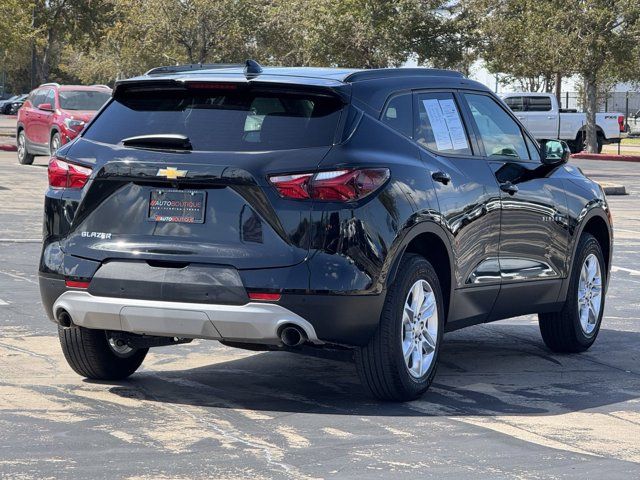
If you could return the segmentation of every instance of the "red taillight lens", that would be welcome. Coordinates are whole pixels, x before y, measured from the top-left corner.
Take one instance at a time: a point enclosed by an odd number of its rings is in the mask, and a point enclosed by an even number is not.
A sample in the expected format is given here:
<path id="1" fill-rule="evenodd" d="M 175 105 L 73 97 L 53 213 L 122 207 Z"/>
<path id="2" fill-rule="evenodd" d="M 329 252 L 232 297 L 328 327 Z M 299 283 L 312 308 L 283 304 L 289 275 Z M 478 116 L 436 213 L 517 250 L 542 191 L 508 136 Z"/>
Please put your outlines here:
<path id="1" fill-rule="evenodd" d="M 619 116 L 618 119 L 619 127 L 619 131 L 624 133 L 625 131 L 625 127 L 624 116 Z"/>
<path id="2" fill-rule="evenodd" d="M 49 186 L 56 188 L 70 188 L 79 189 L 84 187 L 92 171 L 90 168 L 84 167 L 70 163 L 56 157 L 52 157 L 49 162 L 48 169 Z"/>
<path id="3" fill-rule="evenodd" d="M 90 282 L 78 281 L 70 280 L 66 280 L 65 283 L 66 287 L 70 288 L 87 289 L 89 288 Z"/>
<path id="4" fill-rule="evenodd" d="M 306 199 L 311 198 L 309 192 L 309 183 L 313 175 L 314 174 L 309 173 L 298 174 L 275 176 L 269 178 L 270 182 L 275 186 L 281 196 L 286 198 L 301 199 Z"/>
<path id="5" fill-rule="evenodd" d="M 252 292 L 248 294 L 248 295 L 251 300 L 262 301 L 279 301 L 281 297 L 282 296 L 278 293 L 272 293 L 256 292 Z"/>
<path id="6" fill-rule="evenodd" d="M 328 201 L 349 201 L 361 199 L 383 185 L 389 177 L 389 170 L 385 168 L 352 169 L 319 172 L 315 174 L 309 173 L 273 176 L 268 179 L 274 185 L 282 197 L 296 199 L 312 199 Z"/>

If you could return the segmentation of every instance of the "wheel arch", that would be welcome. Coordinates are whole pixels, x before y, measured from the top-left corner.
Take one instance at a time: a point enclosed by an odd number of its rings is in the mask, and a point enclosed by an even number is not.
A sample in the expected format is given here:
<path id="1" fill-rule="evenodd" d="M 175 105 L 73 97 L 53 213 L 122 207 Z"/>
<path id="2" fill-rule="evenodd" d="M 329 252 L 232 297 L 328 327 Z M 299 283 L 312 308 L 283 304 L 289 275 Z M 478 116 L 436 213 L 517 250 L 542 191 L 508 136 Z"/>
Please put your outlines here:
<path id="1" fill-rule="evenodd" d="M 574 261 L 577 251 L 579 240 L 584 233 L 588 233 L 594 236 L 598 242 L 600 244 L 605 262 L 606 279 L 605 292 L 608 287 L 612 260 L 613 240 L 613 235 L 609 218 L 608 207 L 604 206 L 593 207 L 584 214 L 582 220 L 576 229 L 573 238 L 572 244 L 570 249 L 569 268 L 568 274 L 564 281 L 560 294 L 560 299 L 565 299 L 573 272 L 574 265 Z"/>
<path id="2" fill-rule="evenodd" d="M 405 253 L 416 253 L 427 259 L 433 266 L 440 282 L 444 303 L 446 319 L 451 309 L 454 285 L 454 260 L 453 251 L 449 240 L 443 228 L 434 222 L 428 221 L 414 226 L 405 236 L 400 249 L 394 260 L 393 266 L 387 278 L 387 286 L 395 280 L 400 262 Z"/>

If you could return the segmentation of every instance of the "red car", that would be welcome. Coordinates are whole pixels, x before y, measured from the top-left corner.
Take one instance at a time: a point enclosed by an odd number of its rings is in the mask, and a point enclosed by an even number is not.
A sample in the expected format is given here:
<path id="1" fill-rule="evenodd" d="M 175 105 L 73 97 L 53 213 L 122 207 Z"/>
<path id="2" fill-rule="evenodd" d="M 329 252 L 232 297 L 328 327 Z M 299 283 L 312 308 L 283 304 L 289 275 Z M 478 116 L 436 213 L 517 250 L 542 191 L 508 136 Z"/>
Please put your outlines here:
<path id="1" fill-rule="evenodd" d="M 52 155 L 59 147 L 75 138 L 111 96 L 111 88 L 102 85 L 86 86 L 65 86 L 54 83 L 46 83 L 32 91 L 18 112 L 17 125 L 17 143 L 18 159 L 21 164 L 32 164 L 35 155 Z"/>

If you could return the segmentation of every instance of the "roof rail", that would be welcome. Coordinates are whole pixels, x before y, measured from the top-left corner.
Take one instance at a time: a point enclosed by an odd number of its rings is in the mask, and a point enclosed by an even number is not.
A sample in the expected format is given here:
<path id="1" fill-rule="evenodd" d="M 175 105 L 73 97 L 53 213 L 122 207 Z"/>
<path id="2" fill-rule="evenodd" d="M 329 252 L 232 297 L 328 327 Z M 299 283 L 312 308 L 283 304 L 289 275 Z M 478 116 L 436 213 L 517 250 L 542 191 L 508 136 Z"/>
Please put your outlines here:
<path id="1" fill-rule="evenodd" d="M 224 64 L 192 64 L 169 66 L 163 66 L 154 68 L 146 72 L 145 75 L 163 74 L 170 73 L 174 73 L 185 72 L 195 70 L 221 69 L 228 68 L 241 68 L 245 66 L 244 64 Z"/>
<path id="2" fill-rule="evenodd" d="M 59 83 L 55 82 L 47 82 L 49 83 L 44 83 L 40 85 L 40 87 L 47 86 L 54 86 L 59 87 L 60 85 Z"/>
<path id="3" fill-rule="evenodd" d="M 425 68 L 383 68 L 379 69 L 363 69 L 350 74 L 344 78 L 343 82 L 350 82 L 374 79 L 379 79 L 395 77 L 420 76 L 446 76 L 460 78 L 465 77 L 462 73 L 452 70 Z"/>

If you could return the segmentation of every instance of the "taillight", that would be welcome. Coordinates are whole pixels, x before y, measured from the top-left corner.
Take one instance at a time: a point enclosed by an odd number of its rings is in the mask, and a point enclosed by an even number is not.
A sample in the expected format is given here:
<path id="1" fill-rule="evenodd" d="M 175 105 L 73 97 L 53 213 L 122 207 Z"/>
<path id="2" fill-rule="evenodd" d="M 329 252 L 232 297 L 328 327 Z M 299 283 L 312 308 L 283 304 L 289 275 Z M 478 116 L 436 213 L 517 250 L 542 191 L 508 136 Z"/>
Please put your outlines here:
<path id="1" fill-rule="evenodd" d="M 623 133 L 625 132 L 625 127 L 624 116 L 619 116 L 618 119 L 619 127 L 619 131 Z"/>
<path id="2" fill-rule="evenodd" d="M 370 194 L 384 184 L 389 177 L 389 170 L 385 168 L 372 168 L 368 169 L 350 169 L 320 172 L 316 173 L 302 173 L 272 176 L 268 178 L 282 197 L 294 199 L 311 199 L 329 201 L 351 201 L 360 199 Z"/>
<path id="3" fill-rule="evenodd" d="M 56 188 L 65 188 L 80 189 L 84 187 L 91 173 L 91 168 L 81 166 L 67 162 L 57 157 L 52 157 L 49 161 L 48 170 L 49 186 Z"/>

